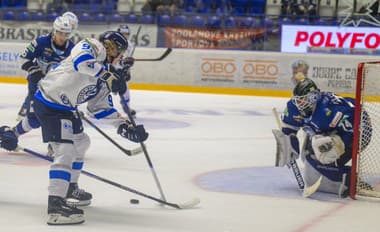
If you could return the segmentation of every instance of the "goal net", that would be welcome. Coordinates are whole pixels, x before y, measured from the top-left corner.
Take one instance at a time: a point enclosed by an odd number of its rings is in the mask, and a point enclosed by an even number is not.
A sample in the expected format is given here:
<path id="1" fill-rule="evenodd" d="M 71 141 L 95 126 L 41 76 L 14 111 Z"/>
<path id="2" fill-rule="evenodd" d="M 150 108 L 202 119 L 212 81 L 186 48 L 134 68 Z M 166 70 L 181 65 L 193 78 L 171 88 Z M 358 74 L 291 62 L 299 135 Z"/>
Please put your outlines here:
<path id="1" fill-rule="evenodd" d="M 353 144 L 352 165 L 350 195 L 353 199 L 364 197 L 369 198 L 380 198 L 380 62 L 367 62 L 358 64 L 356 91 Z"/>

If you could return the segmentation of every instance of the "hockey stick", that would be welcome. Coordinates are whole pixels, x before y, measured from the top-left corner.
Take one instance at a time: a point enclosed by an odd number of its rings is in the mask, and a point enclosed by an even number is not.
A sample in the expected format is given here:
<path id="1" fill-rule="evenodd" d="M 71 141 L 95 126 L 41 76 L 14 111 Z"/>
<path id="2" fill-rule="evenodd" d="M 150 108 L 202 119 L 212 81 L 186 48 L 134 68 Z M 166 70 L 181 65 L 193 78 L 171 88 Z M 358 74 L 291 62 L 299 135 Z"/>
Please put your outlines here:
<path id="1" fill-rule="evenodd" d="M 297 182 L 299 189 L 302 193 L 303 197 L 307 198 L 308 197 L 315 193 L 318 189 L 320 185 L 322 180 L 322 176 L 312 185 L 308 187 L 306 186 L 301 172 L 295 159 L 292 159 L 288 165 L 287 163 L 287 167 L 292 170 L 293 173 Z M 273 108 L 272 111 L 277 123 L 279 129 L 281 130 L 282 126 L 281 120 L 280 119 L 276 108 Z M 300 152 L 302 156 L 305 149 L 305 146 L 307 137 L 306 136 L 303 142 L 302 147 Z M 278 166 L 278 160 L 276 156 L 276 166 Z"/>
<path id="2" fill-rule="evenodd" d="M 134 59 L 134 61 L 160 61 L 167 57 L 171 52 L 172 50 L 172 48 L 167 48 L 166 50 L 160 57 L 156 58 L 152 58 L 138 59 Z"/>
<path id="3" fill-rule="evenodd" d="M 124 148 L 111 138 L 104 132 L 99 128 L 85 116 L 83 112 L 81 112 L 79 113 L 82 119 L 97 131 L 118 148 L 124 153 L 129 156 L 133 156 L 138 154 L 142 152 L 142 151 L 141 147 L 140 147 L 130 150 Z"/>
<path id="4" fill-rule="evenodd" d="M 152 163 L 150 158 L 145 144 L 143 143 L 145 142 L 140 142 L 141 147 L 149 166 L 157 186 L 160 193 L 161 197 L 162 200 L 166 201 L 165 195 L 164 194 L 159 180 Z M 131 122 L 133 127 L 136 127 L 136 123 L 132 115 L 131 114 L 128 104 L 124 104 L 124 109 L 126 112 L 130 121 Z M 120 95 L 121 98 L 123 102 L 125 101 L 123 95 Z"/>
<path id="5" fill-rule="evenodd" d="M 108 179 L 99 176 L 90 172 L 81 169 L 81 173 L 87 176 L 103 182 L 132 193 L 133 193 L 142 197 L 147 198 L 165 205 L 178 209 L 189 209 L 194 207 L 200 203 L 200 199 L 198 198 L 194 198 L 191 200 L 187 202 L 181 203 L 171 203 L 152 196 L 139 191 L 129 187 L 123 185 Z M 16 151 L 23 151 L 27 153 L 48 161 L 53 162 L 53 159 L 47 156 L 43 155 L 39 153 L 26 148 L 22 148 L 21 146 L 17 147 Z"/>

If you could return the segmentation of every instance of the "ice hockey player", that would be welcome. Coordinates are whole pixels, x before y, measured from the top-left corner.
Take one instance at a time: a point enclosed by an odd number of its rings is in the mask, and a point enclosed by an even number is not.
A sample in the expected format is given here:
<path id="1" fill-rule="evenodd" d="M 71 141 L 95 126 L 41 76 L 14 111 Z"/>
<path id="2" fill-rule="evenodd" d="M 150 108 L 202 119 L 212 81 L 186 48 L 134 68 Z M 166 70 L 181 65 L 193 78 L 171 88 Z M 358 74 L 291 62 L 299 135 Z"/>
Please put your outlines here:
<path id="1" fill-rule="evenodd" d="M 120 61 L 116 66 L 117 68 L 122 69 L 124 69 L 123 68 L 127 70 L 125 79 L 127 83 L 127 89 L 125 93 L 121 95 L 123 95 L 120 100 L 120 103 L 125 113 L 127 113 L 125 106 L 126 105 L 130 106 L 130 90 L 128 86 L 128 82 L 131 78 L 130 68 L 132 67 L 134 63 L 133 54 L 135 48 L 135 44 L 131 42 L 129 38 L 130 34 L 130 30 L 127 24 L 121 24 L 117 30 L 118 32 L 122 33 L 124 37 L 128 40 L 129 45 L 130 45 Z M 130 108 L 129 107 L 132 116 L 135 117 L 136 115 L 136 111 Z M 136 38 L 136 42 L 137 40 L 139 38 Z"/>
<path id="2" fill-rule="evenodd" d="M 130 99 L 130 91 L 128 86 L 128 82 L 131 78 L 130 68 L 134 65 L 133 53 L 134 49 L 134 44 L 129 40 L 130 30 L 128 25 L 124 24 L 120 25 L 117 31 L 123 35 L 128 42 L 128 48 L 123 55 L 114 59 L 112 63 L 116 70 L 121 74 L 124 79 L 126 83 L 126 90 L 124 93 L 120 93 L 120 103 L 125 113 L 127 113 L 127 109 L 125 107 L 126 103 L 129 107 Z M 106 108 L 106 109 L 101 108 L 101 105 L 97 104 L 94 102 L 87 105 L 87 112 L 90 117 L 99 119 L 104 118 L 112 118 Z M 102 41 L 105 36 L 110 33 L 112 33 L 115 31 L 107 31 L 100 35 L 99 41 Z M 134 117 L 136 116 L 136 111 L 130 108 L 131 115 Z"/>
<path id="3" fill-rule="evenodd" d="M 83 164 L 85 153 L 90 144 L 90 138 L 83 130 L 82 122 L 77 110 L 78 105 L 95 100 L 98 104 L 102 102 L 99 98 L 103 99 L 104 104 L 108 104 L 109 94 L 102 94 L 106 92 L 120 93 L 125 91 L 125 82 L 110 64 L 114 58 L 122 54 L 126 49 L 128 44 L 124 37 L 118 32 L 107 34 L 102 43 L 95 39 L 85 39 L 79 42 L 73 49 L 70 56 L 52 69 L 39 84 L 39 89 L 35 95 L 34 109 L 37 117 L 41 123 L 43 140 L 51 144 L 55 154 L 54 161 L 50 168 L 49 176 L 48 225 L 77 224 L 85 222 L 83 210 L 76 208 L 75 205 L 88 205 L 92 199 L 92 195 L 78 187 L 78 180 Z M 148 136 L 143 125 L 137 125 L 134 129 L 128 121 L 121 117 L 116 118 L 107 121 L 117 127 L 117 133 L 134 142 L 141 142 L 146 140 Z M 118 115 L 113 108 L 112 113 Z"/>
<path id="4" fill-rule="evenodd" d="M 32 112 L 30 108 L 33 96 L 37 89 L 37 83 L 45 76 L 49 69 L 67 57 L 74 45 L 69 39 L 71 36 L 72 28 L 67 18 L 62 17 L 58 17 L 54 20 L 52 32 L 46 35 L 41 36 L 31 42 L 26 48 L 20 57 L 24 61 L 20 68 L 28 72 L 27 80 L 28 82 L 28 94 L 18 114 L 18 119 L 20 120 L 25 117 L 28 112 Z M 31 114 L 29 120 L 19 123 L 17 127 L 19 131 L 17 132 L 20 134 L 30 130 L 35 127 L 34 123 L 35 117 Z"/>
<path id="5" fill-rule="evenodd" d="M 282 129 L 275 134 L 277 142 L 281 147 L 282 152 L 277 153 L 279 162 L 279 166 L 285 166 L 293 159 L 299 158 L 299 143 L 296 135 L 299 129 L 304 129 L 308 135 L 304 152 L 305 156 L 300 158 L 305 161 L 304 178 L 306 183 L 309 187 L 316 182 L 321 175 L 324 177 L 318 191 L 338 194 L 341 197 L 347 197 L 349 190 L 349 184 L 351 167 L 347 165 L 351 158 L 353 133 L 354 99 L 350 98 L 344 98 L 330 92 L 321 92 L 313 81 L 306 77 L 303 81 L 298 82 L 293 91 L 293 95 L 286 108 L 282 116 Z M 371 126 L 369 125 L 364 128 L 371 135 Z"/>

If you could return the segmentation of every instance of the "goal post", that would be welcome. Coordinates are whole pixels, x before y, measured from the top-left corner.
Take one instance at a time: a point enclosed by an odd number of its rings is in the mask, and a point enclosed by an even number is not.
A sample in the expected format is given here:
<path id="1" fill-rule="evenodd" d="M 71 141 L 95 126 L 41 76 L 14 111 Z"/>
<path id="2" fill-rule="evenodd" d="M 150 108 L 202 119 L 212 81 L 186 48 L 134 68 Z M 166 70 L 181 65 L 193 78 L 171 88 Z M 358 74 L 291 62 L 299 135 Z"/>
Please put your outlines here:
<path id="1" fill-rule="evenodd" d="M 380 199 L 380 61 L 378 62 L 366 62 L 358 64 L 356 89 L 354 121 L 353 128 L 352 160 L 352 164 L 350 184 L 350 197 L 354 199 L 361 198 L 365 198 Z"/>

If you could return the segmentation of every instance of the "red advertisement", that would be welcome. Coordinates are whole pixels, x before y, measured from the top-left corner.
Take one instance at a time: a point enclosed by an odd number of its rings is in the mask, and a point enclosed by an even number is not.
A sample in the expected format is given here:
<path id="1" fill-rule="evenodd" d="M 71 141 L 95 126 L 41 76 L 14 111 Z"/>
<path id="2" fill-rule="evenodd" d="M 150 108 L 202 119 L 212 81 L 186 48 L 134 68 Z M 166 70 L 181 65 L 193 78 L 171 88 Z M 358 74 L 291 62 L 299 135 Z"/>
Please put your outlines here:
<path id="1" fill-rule="evenodd" d="M 179 48 L 206 49 L 248 49 L 252 43 L 260 39 L 264 36 L 264 28 L 254 29 L 198 29 L 167 27 L 165 29 L 166 47 Z"/>

